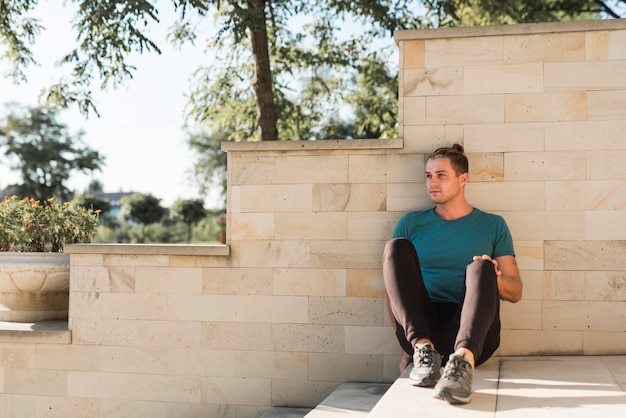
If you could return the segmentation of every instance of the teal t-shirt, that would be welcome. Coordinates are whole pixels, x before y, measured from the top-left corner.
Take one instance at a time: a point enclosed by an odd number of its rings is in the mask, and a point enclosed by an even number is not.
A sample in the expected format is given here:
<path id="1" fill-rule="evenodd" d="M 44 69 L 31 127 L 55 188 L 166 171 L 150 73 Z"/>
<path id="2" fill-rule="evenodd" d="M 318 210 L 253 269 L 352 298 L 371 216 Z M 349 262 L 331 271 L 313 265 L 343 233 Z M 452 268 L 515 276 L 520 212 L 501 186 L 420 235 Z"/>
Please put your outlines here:
<path id="1" fill-rule="evenodd" d="M 506 255 L 515 255 L 512 238 L 505 221 L 501 216 L 484 212 L 475 208 L 467 216 L 451 221 L 439 218 L 432 209 L 408 213 L 399 220 L 394 232 L 393 238 L 405 238 L 411 241 L 417 251 L 426 288 L 433 302 L 445 302 L 460 303 L 463 292 L 466 266 L 473 261 L 473 256 L 486 254 L 494 258 Z"/>

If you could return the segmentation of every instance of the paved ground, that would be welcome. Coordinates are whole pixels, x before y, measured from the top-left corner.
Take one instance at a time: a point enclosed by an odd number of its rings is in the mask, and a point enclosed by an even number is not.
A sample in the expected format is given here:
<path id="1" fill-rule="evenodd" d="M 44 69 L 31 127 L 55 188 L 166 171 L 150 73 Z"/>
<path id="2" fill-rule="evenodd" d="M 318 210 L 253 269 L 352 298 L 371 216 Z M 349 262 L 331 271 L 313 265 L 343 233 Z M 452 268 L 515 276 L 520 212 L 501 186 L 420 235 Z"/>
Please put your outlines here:
<path id="1" fill-rule="evenodd" d="M 473 399 L 469 404 L 462 406 L 453 406 L 432 397 L 432 389 L 416 388 L 408 383 L 408 370 L 394 383 L 367 416 L 371 418 L 438 417 L 453 418 L 457 417 L 470 418 L 474 417 L 507 418 L 570 418 L 574 417 L 601 418 L 626 417 L 626 356 L 592 356 L 552 357 L 513 357 L 493 358 L 475 370 Z"/>
<path id="2" fill-rule="evenodd" d="M 472 401 L 467 405 L 453 406 L 444 401 L 433 398 L 433 389 L 417 388 L 410 385 L 408 379 L 410 368 L 390 386 L 385 384 L 346 382 L 314 409 L 302 408 L 273 408 L 263 418 L 345 418 L 349 417 L 392 418 L 581 418 L 626 418 L 626 356 L 551 356 L 547 357 L 495 357 L 475 370 Z"/>

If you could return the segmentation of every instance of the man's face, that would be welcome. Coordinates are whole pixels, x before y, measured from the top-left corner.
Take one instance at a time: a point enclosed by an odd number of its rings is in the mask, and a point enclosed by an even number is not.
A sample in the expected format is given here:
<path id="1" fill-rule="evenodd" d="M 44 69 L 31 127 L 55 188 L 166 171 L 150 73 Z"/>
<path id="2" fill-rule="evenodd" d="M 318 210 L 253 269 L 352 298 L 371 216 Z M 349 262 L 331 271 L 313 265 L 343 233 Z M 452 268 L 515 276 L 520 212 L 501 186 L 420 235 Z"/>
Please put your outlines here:
<path id="1" fill-rule="evenodd" d="M 467 181 L 468 177 L 467 172 L 458 176 L 452 167 L 449 158 L 443 157 L 442 158 L 430 159 L 427 161 L 425 169 L 425 180 L 428 193 L 431 200 L 434 204 L 444 204 L 462 195 L 463 186 Z"/>

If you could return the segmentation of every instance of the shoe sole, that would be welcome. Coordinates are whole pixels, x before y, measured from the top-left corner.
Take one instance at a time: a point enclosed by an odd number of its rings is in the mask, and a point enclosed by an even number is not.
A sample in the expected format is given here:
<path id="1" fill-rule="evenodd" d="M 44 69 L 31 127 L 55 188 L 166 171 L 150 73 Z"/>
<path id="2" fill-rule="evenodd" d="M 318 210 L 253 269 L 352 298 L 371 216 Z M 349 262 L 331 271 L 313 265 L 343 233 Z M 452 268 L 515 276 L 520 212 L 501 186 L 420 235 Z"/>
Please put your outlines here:
<path id="1" fill-rule="evenodd" d="M 409 373 L 409 381 L 411 385 L 418 387 L 422 387 L 431 388 L 435 386 L 440 379 L 442 375 L 441 368 L 439 371 L 435 370 L 428 376 L 420 380 L 414 380 Z"/>
<path id="2" fill-rule="evenodd" d="M 412 386 L 421 387 L 425 387 L 430 388 L 435 386 L 438 380 L 439 379 L 434 379 L 429 377 L 421 380 L 414 380 L 409 378 L 409 381 Z"/>
<path id="3" fill-rule="evenodd" d="M 466 397 L 457 396 L 453 395 L 450 391 L 446 390 L 442 390 L 434 394 L 434 398 L 442 399 L 447 401 L 453 405 L 457 405 L 466 404 L 470 402 L 471 398 L 471 394 Z"/>

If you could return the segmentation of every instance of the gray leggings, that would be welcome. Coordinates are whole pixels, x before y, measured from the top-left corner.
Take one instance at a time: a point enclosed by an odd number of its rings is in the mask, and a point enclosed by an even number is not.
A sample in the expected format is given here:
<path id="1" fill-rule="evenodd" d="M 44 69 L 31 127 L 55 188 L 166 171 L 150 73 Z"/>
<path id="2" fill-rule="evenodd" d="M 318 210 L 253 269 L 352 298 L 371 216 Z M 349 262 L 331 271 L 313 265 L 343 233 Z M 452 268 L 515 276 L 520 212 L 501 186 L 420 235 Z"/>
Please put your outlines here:
<path id="1" fill-rule="evenodd" d="M 431 301 L 425 287 L 418 256 L 412 243 L 408 239 L 398 238 L 389 241 L 386 245 L 383 257 L 383 276 L 392 314 L 396 322 L 396 334 L 403 351 L 413 356 L 415 342 L 421 338 L 427 338 L 432 341 L 445 362 L 450 354 L 460 347 L 466 348 L 474 353 L 476 366 L 482 364 L 491 357 L 499 345 L 500 339 L 499 296 L 495 271 L 492 262 L 485 260 L 473 261 L 467 266 L 463 296 L 460 304 L 444 303 L 435 303 Z"/>

